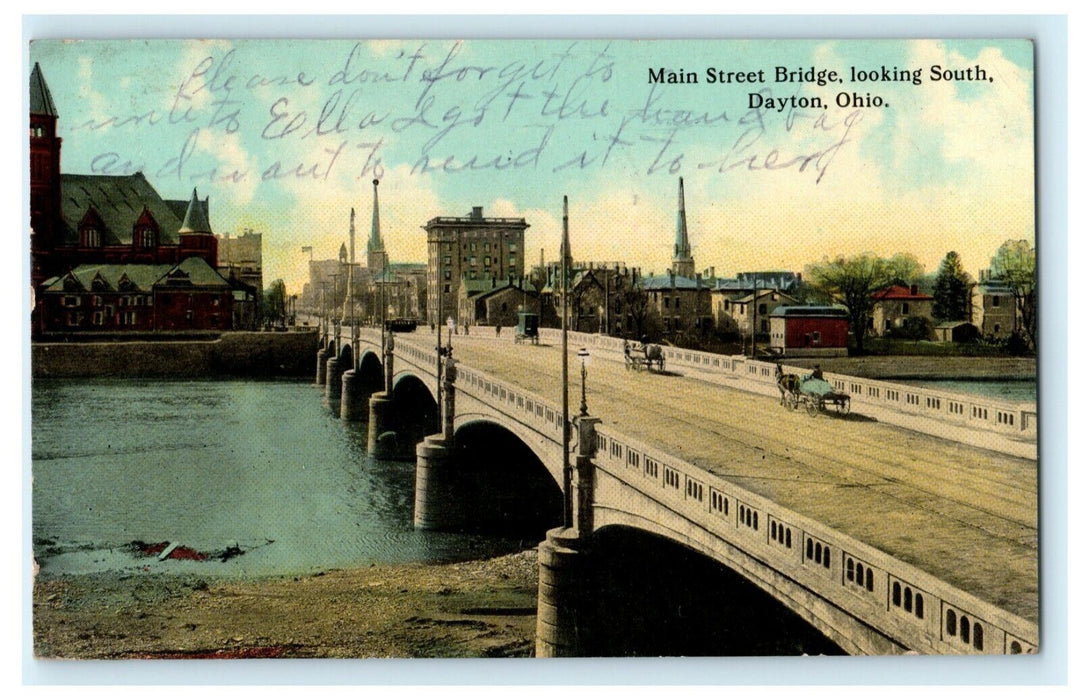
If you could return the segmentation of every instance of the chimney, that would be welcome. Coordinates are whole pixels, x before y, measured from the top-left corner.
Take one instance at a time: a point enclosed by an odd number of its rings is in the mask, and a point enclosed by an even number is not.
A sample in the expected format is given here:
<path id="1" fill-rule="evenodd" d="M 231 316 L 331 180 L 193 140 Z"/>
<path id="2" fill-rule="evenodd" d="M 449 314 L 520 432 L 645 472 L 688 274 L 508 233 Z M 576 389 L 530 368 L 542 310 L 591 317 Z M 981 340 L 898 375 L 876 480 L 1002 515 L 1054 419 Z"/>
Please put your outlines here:
<path id="1" fill-rule="evenodd" d="M 910 290 L 911 295 L 916 296 L 918 293 L 918 285 L 915 284 L 911 285 Z"/>
<path id="2" fill-rule="evenodd" d="M 670 279 L 670 286 L 675 289 L 676 286 L 675 281 L 675 272 L 671 269 L 669 269 L 668 272 Z"/>
<path id="3" fill-rule="evenodd" d="M 481 220 L 483 217 L 483 206 L 475 206 L 472 208 L 471 219 L 476 220 Z"/>

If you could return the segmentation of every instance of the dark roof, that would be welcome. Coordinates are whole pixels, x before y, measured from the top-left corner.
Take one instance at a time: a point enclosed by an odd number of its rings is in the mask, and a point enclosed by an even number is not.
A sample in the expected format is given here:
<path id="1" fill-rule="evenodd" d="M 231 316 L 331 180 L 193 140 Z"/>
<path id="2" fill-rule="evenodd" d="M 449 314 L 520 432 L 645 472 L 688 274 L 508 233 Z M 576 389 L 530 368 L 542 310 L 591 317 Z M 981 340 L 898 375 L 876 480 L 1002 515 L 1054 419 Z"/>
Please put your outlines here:
<path id="1" fill-rule="evenodd" d="M 834 306 L 779 306 L 770 314 L 771 316 L 796 317 L 831 317 L 848 318 L 848 312 L 844 307 Z"/>
<path id="2" fill-rule="evenodd" d="M 107 245 L 129 244 L 132 240 L 133 226 L 146 207 L 160 227 L 160 243 L 165 244 L 175 244 L 178 240 L 177 233 L 183 222 L 141 173 L 121 176 L 61 174 L 62 200 L 62 213 L 67 228 L 64 243 L 78 243 L 78 224 L 90 207 L 94 208 L 102 218 L 105 229 L 102 233 L 102 244 Z"/>
<path id="3" fill-rule="evenodd" d="M 654 275 L 641 278 L 641 282 L 643 290 L 655 290 L 682 289 L 691 290 L 696 289 L 709 290 L 707 284 L 696 279 L 682 276 L 671 277 L 670 275 Z"/>
<path id="4" fill-rule="evenodd" d="M 201 258 L 191 257 L 178 264 L 134 264 L 106 265 L 90 264 L 77 266 L 70 273 L 52 278 L 45 282 L 45 291 L 64 291 L 64 281 L 70 274 L 85 289 L 90 290 L 95 279 L 100 278 L 109 290 L 118 290 L 121 280 L 125 278 L 134 285 L 133 291 L 149 292 L 155 285 L 166 283 L 168 277 L 196 287 L 229 287 L 230 283 Z"/>
<path id="5" fill-rule="evenodd" d="M 873 300 L 877 301 L 884 300 L 933 300 L 932 296 L 918 292 L 914 293 L 910 287 L 899 285 L 892 285 L 892 286 L 879 290 L 872 295 Z"/>
<path id="6" fill-rule="evenodd" d="M 58 116 L 56 108 L 38 63 L 36 61 L 29 80 L 29 113 L 54 117 Z"/>

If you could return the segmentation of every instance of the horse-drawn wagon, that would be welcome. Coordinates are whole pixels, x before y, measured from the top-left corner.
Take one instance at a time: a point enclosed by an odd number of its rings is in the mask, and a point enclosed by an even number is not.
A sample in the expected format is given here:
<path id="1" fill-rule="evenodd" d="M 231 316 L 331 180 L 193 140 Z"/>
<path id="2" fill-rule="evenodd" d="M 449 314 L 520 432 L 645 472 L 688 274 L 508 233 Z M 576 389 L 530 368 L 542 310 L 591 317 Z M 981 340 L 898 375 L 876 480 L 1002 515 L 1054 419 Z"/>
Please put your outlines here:
<path id="1" fill-rule="evenodd" d="M 661 345 L 644 343 L 633 346 L 630 342 L 625 341 L 624 346 L 625 369 L 634 369 L 639 371 L 656 369 L 657 372 L 664 372 L 665 358 Z"/>
<path id="2" fill-rule="evenodd" d="M 823 378 L 818 369 L 811 374 L 802 376 L 782 373 L 779 365 L 776 376 L 782 404 L 794 411 L 802 406 L 811 417 L 831 409 L 839 415 L 847 415 L 850 410 L 850 395 L 835 390 L 833 386 Z"/>
<path id="3" fill-rule="evenodd" d="M 519 311 L 516 328 L 514 341 L 516 344 L 529 342 L 535 345 L 539 343 L 539 330 L 538 332 L 539 319 L 538 315 L 534 313 Z"/>

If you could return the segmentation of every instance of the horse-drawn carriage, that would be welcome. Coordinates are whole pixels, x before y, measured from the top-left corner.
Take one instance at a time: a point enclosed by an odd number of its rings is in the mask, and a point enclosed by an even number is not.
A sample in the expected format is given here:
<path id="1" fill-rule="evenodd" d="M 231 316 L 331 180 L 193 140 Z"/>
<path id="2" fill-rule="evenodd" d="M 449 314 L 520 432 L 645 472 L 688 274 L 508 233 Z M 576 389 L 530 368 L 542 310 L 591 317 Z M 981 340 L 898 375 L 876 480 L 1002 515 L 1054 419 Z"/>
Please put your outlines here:
<path id="1" fill-rule="evenodd" d="M 625 341 L 624 350 L 625 368 L 639 371 L 656 369 L 657 372 L 664 372 L 665 359 L 663 350 L 660 345 L 643 343 L 633 347 L 629 342 Z"/>
<path id="2" fill-rule="evenodd" d="M 534 313 L 519 311 L 514 340 L 516 344 L 528 342 L 537 345 L 539 341 L 538 323 L 539 319 L 538 315 Z"/>
<path id="3" fill-rule="evenodd" d="M 850 395 L 836 391 L 832 385 L 824 379 L 818 369 L 813 373 L 802 377 L 796 374 L 783 374 L 779 366 L 776 375 L 782 403 L 792 411 L 803 406 L 808 414 L 814 416 L 831 408 L 839 415 L 847 415 L 850 410 Z"/>

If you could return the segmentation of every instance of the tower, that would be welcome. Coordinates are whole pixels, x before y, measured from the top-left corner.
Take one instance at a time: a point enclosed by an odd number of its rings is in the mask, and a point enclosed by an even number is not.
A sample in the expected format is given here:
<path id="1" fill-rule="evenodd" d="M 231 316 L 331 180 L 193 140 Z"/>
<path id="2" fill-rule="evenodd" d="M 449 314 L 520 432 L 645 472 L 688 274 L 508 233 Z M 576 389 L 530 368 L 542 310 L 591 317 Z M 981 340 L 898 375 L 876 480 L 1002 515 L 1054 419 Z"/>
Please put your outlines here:
<path id="1" fill-rule="evenodd" d="M 29 80 L 30 176 L 30 223 L 34 233 L 31 243 L 31 249 L 36 269 L 45 261 L 39 259 L 59 242 L 61 226 L 61 184 L 60 165 L 61 139 L 56 136 L 58 116 L 57 111 L 39 64 L 35 63 Z"/>
<path id="2" fill-rule="evenodd" d="M 373 276 L 383 272 L 388 264 L 388 257 L 384 247 L 384 243 L 381 235 L 378 196 L 379 179 L 373 179 L 373 205 L 370 237 L 367 244 L 367 266 Z"/>
<path id="3" fill-rule="evenodd" d="M 695 278 L 695 270 L 694 259 L 691 254 L 691 248 L 688 237 L 685 207 L 683 177 L 679 181 L 679 187 L 678 210 L 676 228 L 676 235 L 674 247 L 674 255 L 672 263 L 672 272 L 677 276 L 689 278 Z"/>
<path id="4" fill-rule="evenodd" d="M 208 200 L 204 202 L 199 199 L 196 189 L 193 189 L 192 197 L 189 203 L 184 220 L 178 234 L 181 260 L 190 257 L 201 257 L 213 268 L 217 268 L 218 259 L 217 250 L 217 239 L 212 232 L 207 215 Z"/>

